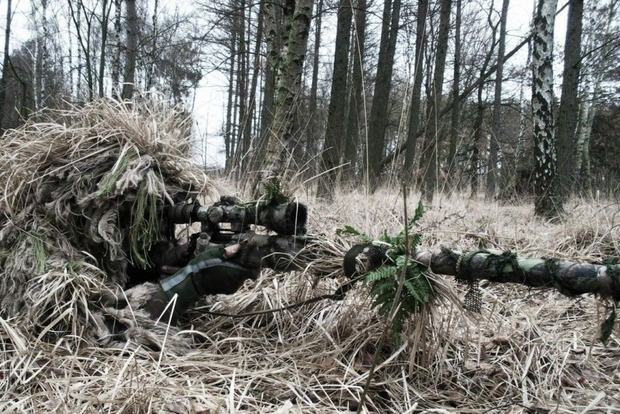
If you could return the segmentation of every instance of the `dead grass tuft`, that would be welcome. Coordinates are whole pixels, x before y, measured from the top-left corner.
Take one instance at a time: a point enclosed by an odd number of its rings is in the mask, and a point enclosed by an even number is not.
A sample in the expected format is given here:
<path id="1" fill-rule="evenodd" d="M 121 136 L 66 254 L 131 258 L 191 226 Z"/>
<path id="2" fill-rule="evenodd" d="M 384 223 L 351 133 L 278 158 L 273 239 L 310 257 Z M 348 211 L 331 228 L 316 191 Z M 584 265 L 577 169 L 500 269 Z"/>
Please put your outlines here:
<path id="1" fill-rule="evenodd" d="M 126 283 L 126 270 L 129 265 L 142 266 L 146 263 L 146 250 L 163 236 L 159 212 L 165 201 L 206 193 L 214 187 L 204 173 L 190 162 L 190 120 L 174 108 L 154 100 L 135 105 L 102 101 L 69 110 L 39 113 L 25 126 L 5 133 L 0 151 L 0 257 L 0 310 L 3 317 L 12 319 L 37 340 L 52 342 L 66 338 L 100 344 L 114 342 L 114 319 L 125 319 L 124 325 L 140 327 L 144 316 L 127 309 L 123 315 L 109 311 L 110 300 L 124 300 L 120 287 Z M 141 334 L 133 340 L 138 342 L 147 335 Z"/>

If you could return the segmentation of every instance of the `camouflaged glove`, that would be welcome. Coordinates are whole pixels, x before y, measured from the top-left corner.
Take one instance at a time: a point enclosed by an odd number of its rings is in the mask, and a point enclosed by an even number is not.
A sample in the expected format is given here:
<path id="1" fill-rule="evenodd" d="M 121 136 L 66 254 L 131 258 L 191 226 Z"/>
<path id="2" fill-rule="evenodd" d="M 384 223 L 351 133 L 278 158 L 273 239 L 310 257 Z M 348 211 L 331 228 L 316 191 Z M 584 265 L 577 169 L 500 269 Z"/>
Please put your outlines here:
<path id="1" fill-rule="evenodd" d="M 174 305 L 174 314 L 176 318 L 203 296 L 217 294 L 231 294 L 237 291 L 243 284 L 246 279 L 256 279 L 256 272 L 250 269 L 227 260 L 224 247 L 212 247 L 197 256 L 172 276 L 162 279 L 159 283 L 166 297 L 170 301 L 176 297 Z"/>

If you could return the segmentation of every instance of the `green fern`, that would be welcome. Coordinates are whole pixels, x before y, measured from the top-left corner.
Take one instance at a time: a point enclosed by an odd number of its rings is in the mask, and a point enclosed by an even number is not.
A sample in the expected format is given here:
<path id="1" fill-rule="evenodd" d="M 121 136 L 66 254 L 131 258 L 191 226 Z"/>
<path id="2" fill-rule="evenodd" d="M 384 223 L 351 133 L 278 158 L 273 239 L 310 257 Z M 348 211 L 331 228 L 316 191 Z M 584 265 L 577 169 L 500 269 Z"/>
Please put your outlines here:
<path id="1" fill-rule="evenodd" d="M 377 282 L 383 280 L 392 280 L 398 277 L 398 268 L 393 266 L 383 266 L 379 268 L 370 272 L 365 278 L 365 283 L 372 283 Z"/>
<path id="2" fill-rule="evenodd" d="M 288 203 L 290 200 L 292 198 L 284 193 L 279 177 L 272 177 L 267 179 L 263 182 L 263 186 L 265 191 L 266 204 L 271 204 L 276 205 Z"/>
<path id="3" fill-rule="evenodd" d="M 424 211 L 421 201 L 417 207 L 413 218 L 408 222 L 407 227 L 395 236 L 391 236 L 384 231 L 383 235 L 377 240 L 373 241 L 370 237 L 350 226 L 337 230 L 337 234 L 355 236 L 361 238 L 367 243 L 372 243 L 385 249 L 385 253 L 390 258 L 390 263 L 373 270 L 363 278 L 369 289 L 372 300 L 372 306 L 381 317 L 389 318 L 394 309 L 396 309 L 391 321 L 391 329 L 392 339 L 395 345 L 399 346 L 401 342 L 401 336 L 406 322 L 410 316 L 418 312 L 433 299 L 434 293 L 433 286 L 425 274 L 426 268 L 411 260 L 421 243 L 422 235 L 413 231 L 418 221 L 422 218 Z M 403 285 L 398 303 L 396 301 L 401 275 L 403 279 Z"/>
<path id="4" fill-rule="evenodd" d="M 336 229 L 336 234 L 343 236 L 354 236 L 358 237 L 364 241 L 362 242 L 368 243 L 372 243 L 373 239 L 351 226 L 347 225 L 345 225 L 345 227 L 341 229 Z"/>

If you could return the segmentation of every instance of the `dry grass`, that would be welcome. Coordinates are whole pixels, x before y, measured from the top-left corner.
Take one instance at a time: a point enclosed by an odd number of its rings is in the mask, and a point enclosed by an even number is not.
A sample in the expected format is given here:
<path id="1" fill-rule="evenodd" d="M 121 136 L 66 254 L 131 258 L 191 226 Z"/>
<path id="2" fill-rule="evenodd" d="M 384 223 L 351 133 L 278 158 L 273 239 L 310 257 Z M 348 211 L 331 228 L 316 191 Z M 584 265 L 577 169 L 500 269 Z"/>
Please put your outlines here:
<path id="1" fill-rule="evenodd" d="M 356 411 L 385 324 L 371 310 L 363 287 L 354 288 L 343 301 L 325 301 L 287 311 L 238 319 L 210 316 L 205 310 L 235 313 L 274 308 L 335 290 L 341 280 L 328 278 L 316 284 L 309 272 L 284 275 L 265 271 L 257 282 L 249 283 L 235 295 L 210 298 L 194 311 L 182 332 L 170 331 L 167 340 L 186 341 L 194 347 L 182 355 L 165 347 L 158 352 L 134 345 L 106 349 L 85 342 L 77 349 L 73 338 L 61 338 L 53 343 L 38 340 L 10 319 L 0 319 L 0 412 L 221 413 L 340 413 Z M 518 286 L 483 286 L 483 307 L 481 315 L 466 315 L 455 306 L 437 306 L 431 318 L 434 329 L 419 337 L 413 321 L 401 349 L 382 348 L 363 412 L 494 413 L 612 413 L 620 406 L 620 347 L 616 329 L 606 347 L 597 340 L 600 323 L 607 313 L 594 297 L 570 299 L 551 291 L 537 291 Z M 604 204 L 574 200 L 563 222 L 552 224 L 533 218 L 531 205 L 500 205 L 454 196 L 438 200 L 425 215 L 420 226 L 427 249 L 445 246 L 466 250 L 491 247 L 512 250 L 521 255 L 594 260 L 618 252 L 618 203 Z M 338 194 L 332 206 L 319 204 L 310 195 L 299 196 L 309 207 L 310 232 L 331 237 L 335 229 L 347 223 L 369 234 L 378 235 L 384 230 L 394 233 L 402 229 L 403 207 L 398 191 L 382 190 L 371 197 L 355 192 Z M 444 280 L 462 297 L 464 289 L 449 280 Z M 408 210 L 413 211 L 417 200 L 414 194 Z"/>
<path id="2" fill-rule="evenodd" d="M 116 301 L 125 299 L 119 290 L 129 258 L 122 247 L 132 227 L 131 240 L 139 239 L 132 255 L 157 231 L 151 209 L 189 192 L 222 187 L 228 194 L 237 192 L 231 183 L 214 183 L 188 161 L 187 122 L 170 108 L 155 105 L 135 107 L 102 102 L 36 121 L 5 136 L 0 155 L 0 412 L 161 413 L 284 413 L 405 412 L 584 413 L 612 412 L 620 405 L 619 346 L 616 330 L 605 347 L 597 340 L 599 327 L 610 311 L 593 297 L 570 299 L 551 291 L 533 291 L 520 286 L 483 286 L 483 306 L 481 315 L 467 314 L 449 295 L 464 296 L 464 288 L 439 275 L 437 280 L 446 290 L 432 309 L 409 322 L 400 349 L 389 345 L 377 349 L 386 326 L 371 308 L 366 290 L 359 284 L 341 301 L 327 300 L 292 309 L 240 318 L 216 316 L 208 311 L 236 314 L 275 309 L 334 291 L 344 282 L 338 271 L 339 258 L 352 242 L 334 237 L 336 229 L 348 224 L 370 235 L 400 232 L 405 214 L 399 190 L 384 189 L 371 196 L 358 192 L 340 192 L 329 206 L 316 201 L 307 188 L 298 189 L 299 199 L 310 207 L 309 226 L 311 234 L 323 237 L 322 256 L 304 271 L 285 275 L 268 271 L 233 295 L 206 298 L 179 329 L 154 323 L 135 306 L 141 298 L 128 293 L 126 308 L 118 310 Z M 419 224 L 426 250 L 445 246 L 462 250 L 486 248 L 510 249 L 523 256 L 538 256 L 595 261 L 618 253 L 619 205 L 574 200 L 562 222 L 550 223 L 534 219 L 530 205 L 498 205 L 455 195 L 437 200 Z M 372 381 L 363 407 L 359 407 L 363 389 L 372 370 Z M 410 195 L 408 211 L 413 211 L 418 197 Z M 116 333 L 108 323 L 123 323 L 124 329 Z"/>
<path id="3" fill-rule="evenodd" d="M 148 101 L 135 105 L 99 100 L 79 108 L 36 114 L 24 127 L 9 131 L 3 136 L 0 148 L 0 310 L 0 316 L 18 326 L 24 337 L 54 343 L 72 340 L 74 349 L 79 342 L 98 345 L 124 343 L 126 338 L 115 336 L 110 324 L 120 322 L 129 327 L 124 333 L 139 343 L 158 343 L 164 338 L 165 331 L 152 334 L 152 320 L 128 306 L 121 313 L 112 304 L 125 299 L 120 289 L 127 279 L 127 267 L 145 262 L 145 250 L 162 238 L 161 207 L 168 201 L 205 193 L 215 188 L 204 172 L 189 160 L 191 120 L 164 102 Z M 130 295 L 129 304 L 136 298 Z"/>

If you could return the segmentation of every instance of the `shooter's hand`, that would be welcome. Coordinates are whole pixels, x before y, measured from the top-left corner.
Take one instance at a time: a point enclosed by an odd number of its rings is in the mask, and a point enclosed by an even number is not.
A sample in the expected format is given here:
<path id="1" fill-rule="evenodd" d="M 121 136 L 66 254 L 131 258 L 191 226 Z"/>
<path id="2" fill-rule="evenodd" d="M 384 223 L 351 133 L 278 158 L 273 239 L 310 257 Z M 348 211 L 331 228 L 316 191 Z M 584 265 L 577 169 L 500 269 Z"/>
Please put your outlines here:
<path id="1" fill-rule="evenodd" d="M 241 245 L 239 244 L 233 244 L 235 245 L 230 245 L 225 247 L 225 251 L 224 255 L 226 258 L 230 258 L 236 255 L 241 249 Z"/>

